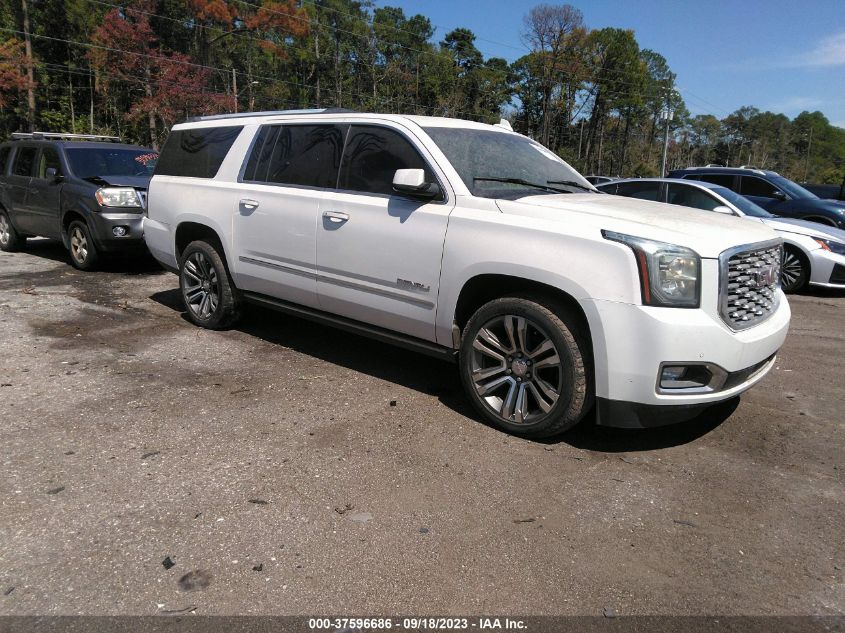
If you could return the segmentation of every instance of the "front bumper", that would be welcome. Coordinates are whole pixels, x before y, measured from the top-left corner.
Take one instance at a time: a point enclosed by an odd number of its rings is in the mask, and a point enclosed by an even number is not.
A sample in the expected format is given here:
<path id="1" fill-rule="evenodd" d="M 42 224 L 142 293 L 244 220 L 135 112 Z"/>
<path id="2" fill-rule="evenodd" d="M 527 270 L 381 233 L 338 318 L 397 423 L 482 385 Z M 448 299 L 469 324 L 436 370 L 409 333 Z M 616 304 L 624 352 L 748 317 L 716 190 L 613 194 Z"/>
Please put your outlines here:
<path id="1" fill-rule="evenodd" d="M 659 308 L 616 302 L 595 300 L 582 303 L 593 330 L 595 390 L 599 413 L 599 424 L 614 426 L 652 426 L 643 422 L 643 411 L 671 413 L 669 422 L 692 417 L 704 407 L 736 396 L 760 381 L 774 364 L 774 356 L 785 341 L 790 319 L 790 308 L 781 291 L 777 309 L 767 320 L 746 330 L 734 332 L 718 316 L 717 291 L 702 287 L 702 307 L 698 309 Z M 669 393 L 658 388 L 661 364 L 681 365 L 710 363 L 722 369 L 730 376 L 715 390 L 673 390 Z M 623 415 L 625 410 L 637 413 Z"/>
<path id="2" fill-rule="evenodd" d="M 118 252 L 125 252 L 132 253 L 146 250 L 143 235 L 143 214 L 137 213 L 122 213 L 102 212 L 91 214 L 89 224 L 93 233 L 92 237 L 100 251 L 113 253 Z M 114 234 L 114 227 L 123 227 L 127 230 L 125 235 L 119 237 Z"/>
<path id="3" fill-rule="evenodd" d="M 811 252 L 811 273 L 810 284 L 816 286 L 832 288 L 845 288 L 845 256 L 827 251 L 822 249 L 818 249 Z"/>

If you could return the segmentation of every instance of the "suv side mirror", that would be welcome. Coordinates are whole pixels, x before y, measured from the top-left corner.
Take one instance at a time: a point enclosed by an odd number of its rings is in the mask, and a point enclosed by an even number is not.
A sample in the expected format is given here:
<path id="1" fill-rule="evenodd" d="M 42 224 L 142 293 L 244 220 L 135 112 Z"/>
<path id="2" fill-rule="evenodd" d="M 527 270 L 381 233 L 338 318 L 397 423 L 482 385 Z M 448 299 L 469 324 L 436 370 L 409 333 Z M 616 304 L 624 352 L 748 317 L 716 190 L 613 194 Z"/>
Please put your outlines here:
<path id="1" fill-rule="evenodd" d="M 730 215 L 735 215 L 733 211 L 730 207 L 724 205 L 720 205 L 713 208 L 712 211 L 723 214 Z"/>
<path id="2" fill-rule="evenodd" d="M 408 195 L 421 198 L 430 199 L 438 196 L 440 192 L 440 186 L 436 183 L 430 183 L 425 181 L 425 173 L 423 169 L 398 169 L 395 173 L 392 184 L 395 191 Z"/>
<path id="3" fill-rule="evenodd" d="M 776 190 L 772 192 L 772 197 L 781 201 L 783 201 L 787 199 L 786 195 L 781 191 L 780 190 Z"/>
<path id="4" fill-rule="evenodd" d="M 58 172 L 56 168 L 48 167 L 45 172 L 45 178 L 50 181 L 57 183 L 63 179 L 62 175 Z"/>

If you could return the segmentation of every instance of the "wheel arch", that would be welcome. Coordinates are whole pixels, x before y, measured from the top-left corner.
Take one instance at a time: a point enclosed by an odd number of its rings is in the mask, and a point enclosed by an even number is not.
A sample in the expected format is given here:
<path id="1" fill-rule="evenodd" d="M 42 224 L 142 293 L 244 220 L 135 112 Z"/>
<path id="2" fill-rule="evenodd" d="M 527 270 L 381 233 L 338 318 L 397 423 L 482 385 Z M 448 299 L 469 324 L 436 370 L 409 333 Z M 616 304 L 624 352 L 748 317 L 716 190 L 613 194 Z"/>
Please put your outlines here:
<path id="1" fill-rule="evenodd" d="M 231 261 L 220 231 L 209 223 L 192 219 L 186 219 L 178 223 L 174 232 L 174 252 L 177 262 L 181 261 L 181 256 L 185 249 L 192 241 L 201 240 L 206 240 L 213 244 L 221 249 L 222 259 L 231 271 Z"/>

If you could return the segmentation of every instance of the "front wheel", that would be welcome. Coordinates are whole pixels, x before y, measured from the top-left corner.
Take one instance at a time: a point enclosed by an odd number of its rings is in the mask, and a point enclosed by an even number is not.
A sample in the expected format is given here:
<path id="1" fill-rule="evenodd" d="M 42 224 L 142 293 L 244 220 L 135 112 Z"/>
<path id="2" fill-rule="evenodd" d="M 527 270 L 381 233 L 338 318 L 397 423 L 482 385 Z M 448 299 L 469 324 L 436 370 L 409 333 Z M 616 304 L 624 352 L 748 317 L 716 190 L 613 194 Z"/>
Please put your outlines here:
<path id="1" fill-rule="evenodd" d="M 587 337 L 582 334 L 570 314 L 555 302 L 541 297 L 508 297 L 491 301 L 480 308 L 470 319 L 464 331 L 460 356 L 460 373 L 467 395 L 483 417 L 508 432 L 534 438 L 549 437 L 563 432 L 578 424 L 592 404 Z"/>
<path id="2" fill-rule="evenodd" d="M 807 258 L 798 250 L 792 247 L 785 247 L 781 269 L 781 284 L 782 288 L 785 293 L 795 293 L 803 289 L 809 280 L 810 272 L 810 267 Z"/>
<path id="3" fill-rule="evenodd" d="M 222 259 L 215 246 L 205 241 L 199 240 L 190 243 L 183 252 L 180 264 L 180 288 L 189 319 L 195 324 L 208 329 L 223 329 L 231 325 L 238 319 L 240 312 L 240 302 L 237 290 Z"/>
<path id="4" fill-rule="evenodd" d="M 89 271 L 94 270 L 99 260 L 99 255 L 88 228 L 84 222 L 78 221 L 74 221 L 68 226 L 69 246 L 70 255 L 72 265 L 78 269 L 85 271 Z"/>
<path id="5" fill-rule="evenodd" d="M 5 211 L 0 210 L 0 250 L 11 252 L 20 250 L 26 244 L 26 238 L 20 236 L 11 223 L 10 219 Z"/>

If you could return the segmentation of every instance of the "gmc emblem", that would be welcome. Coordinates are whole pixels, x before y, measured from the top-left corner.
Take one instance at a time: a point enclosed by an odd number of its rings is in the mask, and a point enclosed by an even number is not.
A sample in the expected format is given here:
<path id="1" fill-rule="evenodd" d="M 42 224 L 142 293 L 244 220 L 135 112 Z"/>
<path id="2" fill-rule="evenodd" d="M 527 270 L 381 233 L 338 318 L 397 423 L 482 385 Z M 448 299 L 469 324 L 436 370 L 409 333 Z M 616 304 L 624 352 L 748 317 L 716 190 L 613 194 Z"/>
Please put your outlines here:
<path id="1" fill-rule="evenodd" d="M 777 266 L 767 266 L 752 272 L 751 276 L 756 288 L 763 288 L 774 284 L 777 279 Z"/>

